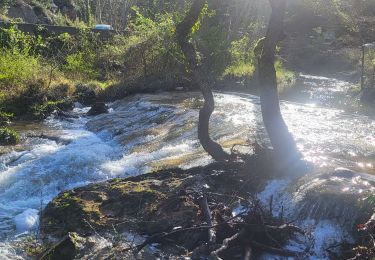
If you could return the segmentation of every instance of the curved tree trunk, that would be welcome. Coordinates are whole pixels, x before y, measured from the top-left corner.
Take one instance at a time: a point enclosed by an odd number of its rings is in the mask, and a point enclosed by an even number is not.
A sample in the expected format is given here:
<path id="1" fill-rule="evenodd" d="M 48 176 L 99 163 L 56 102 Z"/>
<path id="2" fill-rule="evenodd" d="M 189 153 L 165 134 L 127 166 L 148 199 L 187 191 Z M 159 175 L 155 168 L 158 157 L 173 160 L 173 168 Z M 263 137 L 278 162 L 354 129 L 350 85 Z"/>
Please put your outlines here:
<path id="1" fill-rule="evenodd" d="M 178 25 L 176 29 L 177 41 L 186 59 L 195 84 L 199 86 L 202 92 L 204 99 L 204 105 L 201 109 L 199 114 L 198 131 L 198 137 L 201 144 L 207 153 L 208 153 L 217 161 L 226 161 L 230 159 L 230 155 L 223 150 L 221 146 L 210 138 L 209 131 L 209 121 L 215 106 L 213 94 L 210 86 L 204 82 L 198 66 L 198 62 L 196 56 L 196 52 L 193 44 L 189 42 L 189 36 L 193 27 L 196 23 L 207 0 L 195 0 L 183 21 Z"/>
<path id="2" fill-rule="evenodd" d="M 261 88 L 260 93 L 262 117 L 263 117 L 264 124 L 277 157 L 285 166 L 301 158 L 301 156 L 296 147 L 295 141 L 290 133 L 281 113 L 277 88 L 277 82 L 275 66 L 275 56 L 277 44 L 285 38 L 285 35 L 283 29 L 283 22 L 286 5 L 286 0 L 270 0 L 272 12 L 267 33 L 263 45 L 263 49 L 259 59 L 259 83 Z"/>

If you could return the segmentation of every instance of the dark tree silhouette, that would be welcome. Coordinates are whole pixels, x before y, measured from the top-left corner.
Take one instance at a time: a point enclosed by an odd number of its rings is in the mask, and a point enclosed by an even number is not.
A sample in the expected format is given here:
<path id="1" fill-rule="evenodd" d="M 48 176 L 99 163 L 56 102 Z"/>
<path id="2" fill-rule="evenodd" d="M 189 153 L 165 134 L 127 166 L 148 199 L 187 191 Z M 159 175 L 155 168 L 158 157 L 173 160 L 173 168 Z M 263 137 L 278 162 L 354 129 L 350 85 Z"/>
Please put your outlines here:
<path id="1" fill-rule="evenodd" d="M 259 74 L 260 94 L 262 115 L 265 127 L 278 160 L 283 164 L 287 165 L 301 158 L 301 156 L 296 147 L 295 141 L 290 133 L 281 113 L 277 88 L 277 82 L 275 66 L 275 60 L 276 48 L 279 42 L 285 38 L 283 22 L 285 13 L 286 4 L 286 0 L 269 0 L 272 8 L 272 12 L 269 23 L 268 29 L 265 37 L 262 43 L 263 47 L 261 54 L 258 60 L 259 66 Z"/>
<path id="2" fill-rule="evenodd" d="M 189 40 L 192 29 L 198 20 L 202 10 L 207 1 L 203 0 L 195 0 L 192 4 L 191 8 L 181 23 L 177 26 L 176 31 L 177 41 L 186 59 L 189 71 L 191 72 L 194 83 L 200 87 L 204 98 L 204 105 L 201 109 L 199 114 L 198 131 L 198 137 L 201 144 L 207 153 L 208 153 L 217 161 L 226 161 L 230 159 L 230 155 L 224 151 L 221 146 L 210 138 L 209 131 L 209 121 L 215 106 L 213 93 L 210 85 L 203 80 L 203 76 L 198 64 L 196 51 L 193 45 Z"/>

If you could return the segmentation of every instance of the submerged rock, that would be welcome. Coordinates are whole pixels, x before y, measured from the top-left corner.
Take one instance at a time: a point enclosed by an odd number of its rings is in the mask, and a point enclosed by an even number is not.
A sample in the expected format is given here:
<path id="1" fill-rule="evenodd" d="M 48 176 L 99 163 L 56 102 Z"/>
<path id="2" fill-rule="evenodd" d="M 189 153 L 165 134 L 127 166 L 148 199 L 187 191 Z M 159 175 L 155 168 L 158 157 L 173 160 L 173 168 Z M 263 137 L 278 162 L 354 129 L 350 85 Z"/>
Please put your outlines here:
<path id="1" fill-rule="evenodd" d="M 108 107 L 105 103 L 101 102 L 98 102 L 94 104 L 88 112 L 87 115 L 92 116 L 94 116 L 102 114 L 108 113 Z"/>

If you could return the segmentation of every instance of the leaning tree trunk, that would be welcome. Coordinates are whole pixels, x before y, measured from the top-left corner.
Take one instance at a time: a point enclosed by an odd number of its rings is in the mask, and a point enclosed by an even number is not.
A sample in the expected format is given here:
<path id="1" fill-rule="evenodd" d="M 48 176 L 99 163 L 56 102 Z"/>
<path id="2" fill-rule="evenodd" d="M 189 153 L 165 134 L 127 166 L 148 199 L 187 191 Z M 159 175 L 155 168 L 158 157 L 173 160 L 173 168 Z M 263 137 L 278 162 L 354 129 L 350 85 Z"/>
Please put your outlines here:
<path id="1" fill-rule="evenodd" d="M 259 82 L 261 90 L 260 89 L 261 111 L 265 127 L 278 160 L 285 165 L 301 158 L 301 156 L 296 147 L 295 141 L 290 133 L 281 113 L 280 108 L 277 86 L 277 82 L 275 66 L 275 57 L 277 44 L 285 38 L 285 35 L 283 29 L 283 22 L 286 5 L 286 0 L 269 0 L 272 8 L 272 12 L 266 36 L 263 43 L 263 49 L 258 61 L 259 65 Z"/>
<path id="2" fill-rule="evenodd" d="M 214 109 L 214 97 L 210 86 L 203 81 L 203 77 L 199 68 L 195 49 L 193 45 L 188 39 L 193 27 L 199 19 L 199 16 L 207 0 L 195 0 L 183 21 L 178 25 L 176 29 L 177 41 L 187 61 L 188 67 L 192 75 L 194 83 L 200 87 L 204 98 L 204 105 L 201 109 L 199 114 L 198 131 L 198 137 L 201 144 L 207 153 L 208 153 L 217 161 L 225 161 L 229 160 L 230 155 L 224 151 L 221 146 L 210 138 L 209 131 L 209 121 Z"/>

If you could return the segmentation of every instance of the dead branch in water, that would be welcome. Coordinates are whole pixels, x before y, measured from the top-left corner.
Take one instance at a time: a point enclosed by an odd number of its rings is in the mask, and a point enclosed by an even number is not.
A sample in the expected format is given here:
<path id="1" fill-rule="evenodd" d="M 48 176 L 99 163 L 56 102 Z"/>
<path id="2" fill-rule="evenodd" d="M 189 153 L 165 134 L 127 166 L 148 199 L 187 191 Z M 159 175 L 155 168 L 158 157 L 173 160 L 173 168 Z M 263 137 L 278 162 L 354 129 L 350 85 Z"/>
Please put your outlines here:
<path id="1" fill-rule="evenodd" d="M 133 250 L 137 253 L 141 251 L 145 246 L 155 243 L 173 243 L 176 236 L 184 232 L 196 232 L 207 231 L 209 235 L 205 236 L 205 241 L 200 241 L 206 243 L 203 251 L 207 253 L 201 257 L 209 257 L 216 260 L 223 259 L 229 259 L 233 250 L 241 252 L 243 259 L 251 259 L 256 254 L 265 252 L 282 256 L 297 257 L 301 257 L 301 253 L 285 249 L 281 246 L 296 233 L 304 234 L 303 230 L 293 225 L 279 223 L 281 219 L 272 217 L 267 210 L 262 208 L 257 202 L 248 202 L 253 208 L 226 219 L 218 212 L 215 211 L 215 218 L 218 224 L 213 224 L 211 211 L 208 204 L 207 195 L 199 196 L 197 200 L 200 206 L 203 216 L 202 222 L 205 225 L 174 229 L 169 232 L 164 232 L 156 234 L 148 238 L 142 243 L 138 245 L 124 249 L 123 252 Z M 200 252 L 202 247 L 198 245 L 193 251 Z M 224 232 L 224 237 L 220 239 L 217 235 L 220 229 L 221 237 Z M 179 244 L 178 247 L 182 248 Z"/>

